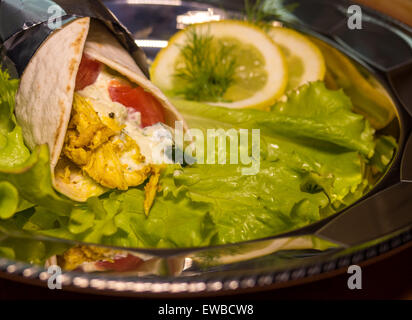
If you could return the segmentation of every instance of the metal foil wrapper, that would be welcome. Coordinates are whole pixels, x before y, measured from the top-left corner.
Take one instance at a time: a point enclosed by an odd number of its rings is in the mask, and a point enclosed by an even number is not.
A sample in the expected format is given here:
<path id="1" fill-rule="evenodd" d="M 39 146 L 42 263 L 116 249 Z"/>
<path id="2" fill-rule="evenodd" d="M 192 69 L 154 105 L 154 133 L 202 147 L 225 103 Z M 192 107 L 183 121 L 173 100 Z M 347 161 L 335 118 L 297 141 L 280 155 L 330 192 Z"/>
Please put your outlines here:
<path id="1" fill-rule="evenodd" d="M 132 56 L 145 75 L 149 78 L 149 73 L 145 55 L 142 49 L 137 46 L 132 35 L 119 21 L 107 7 L 99 0 L 0 0 L 0 63 L 2 67 L 8 69 L 12 77 L 21 77 L 29 62 L 43 42 L 56 30 L 57 20 L 62 28 L 63 26 L 77 18 L 86 17 L 90 17 L 99 20 L 104 23 L 119 41 Z"/>

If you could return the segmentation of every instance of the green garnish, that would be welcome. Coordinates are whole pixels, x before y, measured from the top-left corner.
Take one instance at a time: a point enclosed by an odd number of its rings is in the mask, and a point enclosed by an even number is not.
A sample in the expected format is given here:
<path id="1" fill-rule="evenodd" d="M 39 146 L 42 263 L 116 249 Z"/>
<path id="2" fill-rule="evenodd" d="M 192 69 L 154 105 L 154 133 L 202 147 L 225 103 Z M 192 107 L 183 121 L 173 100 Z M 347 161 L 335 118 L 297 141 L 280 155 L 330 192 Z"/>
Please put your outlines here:
<path id="1" fill-rule="evenodd" d="M 245 14 L 247 21 L 265 29 L 271 26 L 271 23 L 274 19 L 283 17 L 289 15 L 299 5 L 296 3 L 285 5 L 283 0 L 272 0 L 268 1 L 254 0 L 244 0 Z"/>
<path id="2" fill-rule="evenodd" d="M 194 29 L 189 32 L 187 42 L 181 47 L 181 54 L 182 60 L 177 64 L 176 71 L 174 75 L 175 78 L 184 82 L 184 88 L 177 93 L 184 96 L 187 100 L 216 102 L 221 101 L 228 88 L 234 83 L 237 64 L 235 57 L 231 54 L 235 48 L 235 45 L 229 45 L 219 40 L 214 39 L 209 33 L 200 34 Z"/>
<path id="3" fill-rule="evenodd" d="M 246 17 L 249 22 L 256 24 L 260 24 L 270 15 L 265 12 L 262 9 L 261 1 L 259 0 L 253 1 L 253 4 L 251 3 L 252 1 L 250 0 L 246 0 L 244 1 L 245 13 Z"/>

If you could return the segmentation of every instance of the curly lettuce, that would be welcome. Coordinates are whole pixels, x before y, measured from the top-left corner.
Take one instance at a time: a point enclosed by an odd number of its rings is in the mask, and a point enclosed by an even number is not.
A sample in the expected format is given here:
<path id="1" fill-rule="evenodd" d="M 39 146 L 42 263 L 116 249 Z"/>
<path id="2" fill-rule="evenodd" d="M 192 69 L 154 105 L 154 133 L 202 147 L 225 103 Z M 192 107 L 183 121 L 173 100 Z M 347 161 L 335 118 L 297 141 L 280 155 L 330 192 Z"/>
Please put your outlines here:
<path id="1" fill-rule="evenodd" d="M 14 115 L 15 97 L 19 84 L 18 80 L 10 79 L 7 72 L 0 71 L 0 219 L 5 219 L 10 218 L 17 212 L 23 211 L 35 205 L 45 206 L 62 214 L 70 212 L 72 203 L 57 194 L 53 189 L 50 169 L 49 154 L 47 146 L 41 146 L 31 153 L 25 145 L 21 128 L 17 123 Z"/>
<path id="2" fill-rule="evenodd" d="M 15 97 L 18 87 L 19 81 L 15 79 L 11 80 L 7 72 L 0 71 L 0 170 L 13 168 L 25 162 L 31 154 L 24 143 L 21 127 L 17 125 L 16 120 L 14 115 Z"/>
<path id="3" fill-rule="evenodd" d="M 341 91 L 327 90 L 322 82 L 309 84 L 290 94 L 286 101 L 275 104 L 269 112 L 257 110 L 236 110 L 176 99 L 174 103 L 191 127 L 205 132 L 209 129 L 260 129 L 260 171 L 255 175 L 242 175 L 243 164 L 217 165 L 168 166 L 162 174 L 160 190 L 148 218 L 143 212 L 144 187 L 130 189 L 124 192 L 112 191 L 100 197 L 91 198 L 85 203 L 74 203 L 53 190 L 47 146 L 40 146 L 31 154 L 24 144 L 20 128 L 14 118 L 13 112 L 17 81 L 8 79 L 2 72 L 0 79 L 0 128 L 0 229 L 5 230 L 15 228 L 42 235 L 101 244 L 133 247 L 160 248 L 194 247 L 237 242 L 271 236 L 315 222 L 342 207 L 352 203 L 362 196 L 369 185 L 365 167 L 372 166 L 379 173 L 388 165 L 397 143 L 389 137 L 375 139 L 373 130 L 367 120 L 352 111 L 351 100 Z M 0 242 L 0 255 L 16 255 L 9 245 Z M 43 256 L 49 251 L 38 245 Z"/>

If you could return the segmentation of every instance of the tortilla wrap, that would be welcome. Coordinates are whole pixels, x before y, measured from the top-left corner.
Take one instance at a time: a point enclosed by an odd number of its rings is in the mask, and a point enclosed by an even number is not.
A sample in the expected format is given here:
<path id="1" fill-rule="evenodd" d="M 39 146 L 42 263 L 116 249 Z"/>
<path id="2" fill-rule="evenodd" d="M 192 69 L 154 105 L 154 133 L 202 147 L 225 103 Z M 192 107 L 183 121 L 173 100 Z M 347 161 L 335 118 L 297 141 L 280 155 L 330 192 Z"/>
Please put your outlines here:
<path id="1" fill-rule="evenodd" d="M 86 187 L 94 188 L 92 195 L 98 195 L 104 192 L 104 188 L 91 186 L 90 178 L 82 175 L 80 171 L 71 173 L 71 180 L 77 182 L 68 184 L 57 177 L 56 172 L 59 168 L 59 163 L 71 115 L 76 79 L 83 53 L 100 62 L 123 75 L 131 82 L 141 87 L 152 94 L 162 105 L 166 124 L 173 128 L 175 127 L 175 121 L 183 121 L 184 129 L 188 129 L 182 117 L 161 91 L 146 78 L 132 57 L 102 23 L 88 18 L 79 18 L 52 33 L 38 50 L 29 63 L 21 78 L 20 86 L 16 98 L 16 106 L 15 110 L 17 121 L 22 128 L 25 142 L 32 151 L 38 145 L 48 144 L 50 154 L 50 163 L 53 179 L 53 186 L 61 193 L 76 201 L 85 201 L 90 195 L 90 190 L 82 192 Z"/>

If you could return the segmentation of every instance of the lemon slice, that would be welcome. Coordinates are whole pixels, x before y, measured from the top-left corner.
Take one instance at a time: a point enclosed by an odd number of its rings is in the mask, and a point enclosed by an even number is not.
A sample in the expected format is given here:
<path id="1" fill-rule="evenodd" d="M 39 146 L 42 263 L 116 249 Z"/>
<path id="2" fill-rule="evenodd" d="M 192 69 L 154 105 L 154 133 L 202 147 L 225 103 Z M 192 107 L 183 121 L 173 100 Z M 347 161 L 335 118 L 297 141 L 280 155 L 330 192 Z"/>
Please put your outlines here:
<path id="1" fill-rule="evenodd" d="M 213 104 L 233 108 L 264 108 L 271 105 L 284 94 L 288 81 L 288 72 L 285 58 L 281 50 L 267 34 L 256 26 L 243 21 L 225 20 L 194 25 L 175 34 L 169 41 L 169 45 L 158 54 L 151 68 L 151 81 L 167 94 L 174 95 L 183 84 L 176 76 L 177 66 L 182 59 L 181 49 L 189 42 L 190 32 L 198 34 L 211 36 L 216 45 L 232 46 L 234 48 L 230 54 L 236 61 L 234 80 L 224 93 L 219 102 L 209 102 Z"/>
<path id="2" fill-rule="evenodd" d="M 305 36 L 291 29 L 280 27 L 271 27 L 268 32 L 269 36 L 273 39 L 282 50 L 286 58 L 289 72 L 287 91 L 295 89 L 306 83 L 324 79 L 326 71 L 326 66 L 324 58 L 320 49 Z"/>

